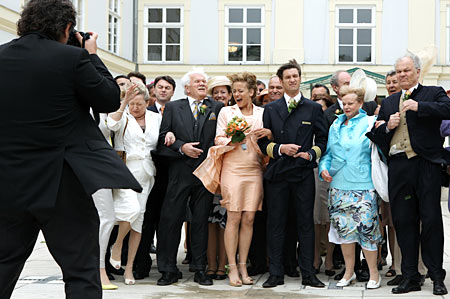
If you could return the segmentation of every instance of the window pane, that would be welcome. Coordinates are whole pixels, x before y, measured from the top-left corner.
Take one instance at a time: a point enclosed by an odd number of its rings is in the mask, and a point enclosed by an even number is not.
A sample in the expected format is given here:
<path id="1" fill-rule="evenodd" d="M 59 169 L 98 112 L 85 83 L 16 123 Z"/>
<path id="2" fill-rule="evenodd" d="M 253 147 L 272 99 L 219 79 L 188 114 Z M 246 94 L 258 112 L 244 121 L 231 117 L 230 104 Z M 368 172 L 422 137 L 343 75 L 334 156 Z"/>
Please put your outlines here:
<path id="1" fill-rule="evenodd" d="M 179 44 L 180 42 L 180 28 L 167 28 L 166 31 L 166 43 L 169 44 Z"/>
<path id="2" fill-rule="evenodd" d="M 167 46 L 166 47 L 166 61 L 179 61 L 180 59 L 180 46 L 176 45 L 169 45 Z"/>
<path id="3" fill-rule="evenodd" d="M 232 23 L 242 23 L 243 21 L 243 9 L 229 9 L 229 22 Z"/>
<path id="4" fill-rule="evenodd" d="M 249 9 L 251 8 L 247 9 L 247 23 L 261 23 L 261 9 Z"/>
<path id="5" fill-rule="evenodd" d="M 357 32 L 357 43 L 359 44 L 363 44 L 370 45 L 371 43 L 371 29 L 358 29 Z"/>
<path id="6" fill-rule="evenodd" d="M 155 61 L 161 61 L 162 59 L 162 46 L 148 46 L 148 60 Z"/>
<path id="7" fill-rule="evenodd" d="M 228 54 L 229 52 L 228 60 L 231 61 L 242 61 L 242 46 L 236 46 L 232 45 L 228 47 Z"/>
<path id="8" fill-rule="evenodd" d="M 152 28 L 148 30 L 148 43 L 155 44 L 155 43 L 158 44 L 162 43 L 162 29 L 156 29 Z"/>
<path id="9" fill-rule="evenodd" d="M 153 22 L 160 23 L 162 22 L 162 9 L 158 9 L 160 8 L 156 9 L 149 9 L 149 14 L 148 19 L 149 17 L 149 22 L 155 23 Z"/>
<path id="10" fill-rule="evenodd" d="M 357 23 L 370 23 L 372 22 L 371 9 L 358 9 L 357 12 Z"/>
<path id="11" fill-rule="evenodd" d="M 339 62 L 352 62 L 353 60 L 353 47 L 351 46 L 339 46 Z"/>
<path id="12" fill-rule="evenodd" d="M 243 42 L 243 29 L 241 28 L 237 29 L 229 29 L 229 43 L 232 44 L 242 44 Z"/>
<path id="13" fill-rule="evenodd" d="M 169 9 L 169 7 L 166 11 L 167 15 L 167 22 L 170 23 L 179 23 L 181 20 L 181 14 L 180 9 Z"/>
<path id="14" fill-rule="evenodd" d="M 339 44 L 353 44 L 353 29 L 339 29 Z"/>
<path id="15" fill-rule="evenodd" d="M 247 61 L 260 61 L 261 59 L 261 46 L 247 46 Z"/>
<path id="16" fill-rule="evenodd" d="M 259 28 L 251 28 L 247 29 L 247 44 L 261 44 L 261 29 Z"/>
<path id="17" fill-rule="evenodd" d="M 371 46 L 358 46 L 357 49 L 357 61 L 360 62 L 371 62 Z"/>
<path id="18" fill-rule="evenodd" d="M 339 9 L 339 23 L 353 23 L 353 9 Z"/>

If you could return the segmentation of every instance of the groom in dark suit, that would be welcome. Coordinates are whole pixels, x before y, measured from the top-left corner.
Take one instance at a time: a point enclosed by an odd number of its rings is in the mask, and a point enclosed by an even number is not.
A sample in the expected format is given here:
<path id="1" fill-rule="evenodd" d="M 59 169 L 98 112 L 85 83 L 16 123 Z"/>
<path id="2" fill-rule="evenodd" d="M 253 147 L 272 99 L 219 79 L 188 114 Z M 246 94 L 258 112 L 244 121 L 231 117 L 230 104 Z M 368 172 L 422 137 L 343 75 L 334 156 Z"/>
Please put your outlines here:
<path id="1" fill-rule="evenodd" d="M 419 242 L 421 243 L 423 260 L 433 281 L 433 294 L 438 295 L 448 294 L 444 284 L 445 272 L 443 265 L 444 234 L 440 202 L 441 192 L 440 164 L 444 162 L 442 155 L 443 147 L 443 139 L 440 134 L 440 126 L 442 119 L 450 119 L 450 100 L 442 87 L 424 86 L 418 83 L 420 71 L 420 59 L 410 52 L 403 57 L 399 58 L 396 63 L 396 73 L 402 91 L 391 95 L 383 101 L 378 118 L 383 124 L 373 130 L 368 137 L 378 144 L 389 159 L 388 164 L 388 186 L 390 203 L 393 221 L 402 255 L 402 260 L 401 264 L 403 279 L 399 286 L 391 290 L 396 294 L 421 290 L 420 277 L 418 266 Z M 420 232 L 420 221 L 422 228 Z"/>
<path id="2" fill-rule="evenodd" d="M 187 201 L 189 197 L 189 207 L 192 213 L 191 226 L 191 243 L 192 259 L 189 267 L 195 271 L 194 281 L 204 285 L 212 285 L 212 279 L 205 273 L 208 229 L 208 217 L 213 196 L 192 173 L 206 157 L 209 148 L 213 145 L 216 132 L 216 121 L 220 110 L 224 105 L 220 102 L 213 101 L 206 97 L 207 87 L 207 75 L 201 71 L 195 70 L 186 74 L 182 79 L 182 84 L 187 98 L 166 103 L 160 131 L 160 138 L 159 142 L 160 154 L 171 157 L 169 164 L 169 174 L 167 192 L 163 203 L 158 231 L 158 239 L 157 254 L 158 270 L 162 273 L 162 277 L 158 280 L 157 285 L 168 285 L 178 281 L 181 275 L 176 265 L 178 248 L 180 242 L 182 225 L 186 212 Z M 167 132 L 173 132 L 177 139 L 169 148 L 164 146 L 165 137 Z"/>
<path id="3" fill-rule="evenodd" d="M 1 105 L 5 112 L 0 120 L 0 298 L 9 298 L 26 260 L 32 252 L 41 229 L 51 254 L 62 269 L 66 298 L 101 298 L 102 294 L 99 273 L 99 218 L 90 194 L 102 188 L 132 188 L 138 191 L 143 190 L 105 139 L 90 114 L 89 109 L 105 113 L 117 110 L 120 104 L 119 88 L 104 65 L 96 54 L 96 32 L 85 43 L 85 49 L 66 45 L 70 30 L 75 26 L 76 12 L 69 0 L 32 0 L 27 3 L 18 22 L 18 32 L 19 38 L 0 46 L 0 75 Z"/>
<path id="4" fill-rule="evenodd" d="M 300 246 L 299 264 L 302 276 L 302 284 L 317 287 L 324 287 L 323 283 L 317 278 L 313 267 L 314 249 L 314 231 L 313 214 L 315 190 L 315 184 L 313 168 L 317 167 L 316 160 L 325 151 L 327 140 L 327 126 L 323 114 L 321 106 L 303 97 L 300 91 L 301 74 L 300 67 L 294 59 L 279 68 L 277 72 L 285 91 L 284 96 L 280 99 L 265 106 L 263 118 L 264 127 L 270 129 L 273 135 L 273 141 L 264 138 L 259 140 L 259 145 L 262 152 L 271 158 L 264 176 L 266 181 L 265 196 L 268 214 L 267 223 L 267 233 L 270 276 L 262 287 L 273 287 L 284 284 L 283 251 L 289 206 L 289 201 L 292 200 L 295 206 L 297 233 Z"/>

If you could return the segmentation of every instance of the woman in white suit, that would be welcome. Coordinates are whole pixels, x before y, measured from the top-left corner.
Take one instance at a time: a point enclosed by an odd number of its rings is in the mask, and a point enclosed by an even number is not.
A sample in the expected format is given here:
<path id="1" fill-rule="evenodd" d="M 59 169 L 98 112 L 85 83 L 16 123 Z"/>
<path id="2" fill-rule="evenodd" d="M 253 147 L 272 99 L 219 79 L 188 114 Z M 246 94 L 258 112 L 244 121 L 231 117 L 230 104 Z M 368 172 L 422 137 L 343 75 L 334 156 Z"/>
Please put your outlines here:
<path id="1" fill-rule="evenodd" d="M 111 249 L 111 255 L 110 262 L 114 268 L 120 268 L 121 264 L 120 260 L 122 248 L 123 239 L 131 229 L 128 247 L 128 257 L 124 275 L 125 284 L 134 284 L 135 282 L 133 275 L 133 264 L 138 247 L 140 242 L 145 209 L 148 196 L 153 186 L 156 171 L 150 152 L 156 148 L 158 141 L 159 130 L 161 121 L 161 116 L 146 109 L 149 97 L 148 92 L 144 84 L 139 82 L 130 86 L 127 92 L 130 96 L 126 96 L 118 110 L 108 116 L 107 123 L 109 129 L 115 132 L 115 137 L 114 137 L 116 149 L 121 146 L 126 153 L 126 163 L 128 167 L 143 188 L 143 193 L 137 193 L 129 189 L 113 189 L 114 205 L 116 219 L 119 223 L 119 231 L 117 239 Z"/>

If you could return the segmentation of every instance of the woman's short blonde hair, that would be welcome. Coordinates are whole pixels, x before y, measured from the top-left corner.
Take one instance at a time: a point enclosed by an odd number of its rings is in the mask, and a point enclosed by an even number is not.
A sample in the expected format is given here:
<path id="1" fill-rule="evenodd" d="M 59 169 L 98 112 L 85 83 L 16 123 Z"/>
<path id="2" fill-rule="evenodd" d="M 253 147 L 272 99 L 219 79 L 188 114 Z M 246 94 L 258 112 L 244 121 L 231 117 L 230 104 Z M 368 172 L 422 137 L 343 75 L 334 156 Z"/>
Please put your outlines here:
<path id="1" fill-rule="evenodd" d="M 257 81 L 256 77 L 253 73 L 247 72 L 243 72 L 241 73 L 237 73 L 230 75 L 227 76 L 228 78 L 231 82 L 233 84 L 237 82 L 242 82 L 246 83 L 248 90 L 253 90 L 253 92 L 252 101 L 255 102 L 257 95 Z"/>
<path id="2" fill-rule="evenodd" d="M 341 97 L 343 97 L 349 94 L 355 94 L 357 97 L 357 101 L 360 103 L 364 102 L 364 100 L 365 90 L 362 88 L 351 87 L 351 86 L 346 85 L 342 87 L 341 87 L 339 91 L 339 92 L 341 95 Z"/>
<path id="3" fill-rule="evenodd" d="M 137 81 L 133 82 L 129 82 L 128 84 L 127 82 L 125 87 L 128 92 L 128 90 L 134 83 L 137 87 L 138 93 L 137 95 L 140 95 L 144 96 L 144 100 L 147 102 L 149 99 L 150 98 L 148 90 L 146 86 L 140 81 Z"/>

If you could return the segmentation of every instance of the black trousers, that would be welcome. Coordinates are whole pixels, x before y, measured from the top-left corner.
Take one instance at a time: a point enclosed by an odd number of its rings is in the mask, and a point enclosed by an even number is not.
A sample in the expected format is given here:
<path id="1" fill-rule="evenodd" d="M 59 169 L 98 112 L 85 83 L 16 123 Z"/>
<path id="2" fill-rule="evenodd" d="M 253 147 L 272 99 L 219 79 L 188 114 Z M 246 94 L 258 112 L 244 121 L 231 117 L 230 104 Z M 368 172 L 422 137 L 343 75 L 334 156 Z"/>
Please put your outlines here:
<path id="1" fill-rule="evenodd" d="M 192 173 L 192 168 L 188 166 L 182 161 L 172 161 L 169 167 L 169 181 L 165 198 L 163 203 L 158 231 L 157 262 L 159 271 L 177 273 L 178 269 L 176 265 L 178 249 L 181 237 L 181 229 L 186 213 L 186 208 L 189 196 L 189 206 L 192 213 L 192 218 L 190 224 L 190 234 L 192 259 L 190 265 L 190 269 L 197 271 L 206 269 L 206 254 L 208 238 L 208 217 L 212 202 L 213 196 Z"/>
<path id="2" fill-rule="evenodd" d="M 269 270 L 271 275 L 284 276 L 283 255 L 286 236 L 286 228 L 288 216 L 289 204 L 289 200 L 292 199 L 295 208 L 297 233 L 300 245 L 299 266 L 303 277 L 308 277 L 314 274 L 313 262 L 314 254 L 314 229 L 313 214 L 315 191 L 315 183 L 312 169 L 304 170 L 304 178 L 300 181 L 291 182 L 285 181 L 271 181 L 266 182 L 266 195 L 268 213 L 267 224 L 267 233 L 269 264 Z"/>
<path id="3" fill-rule="evenodd" d="M 16 283 L 27 259 L 33 251 L 40 229 L 43 233 L 49 250 L 62 270 L 65 286 L 66 298 L 70 299 L 75 298 L 102 298 L 102 292 L 99 273 L 99 221 L 98 214 L 91 197 L 87 195 L 71 168 L 65 162 L 55 207 L 51 208 L 46 208 L 39 210 L 21 212 L 16 215 L 0 216 L 0 299 L 10 298 Z"/>
<path id="4" fill-rule="evenodd" d="M 403 277 L 420 281 L 420 276 L 418 269 L 419 241 L 421 244 L 423 261 L 429 271 L 432 280 L 445 279 L 445 272 L 442 267 L 443 263 L 444 234 L 440 200 L 441 191 L 440 180 L 440 165 L 432 163 L 419 156 L 409 159 L 404 155 L 391 157 L 388 170 L 388 183 L 391 212 L 398 242 L 402 255 L 402 262 L 401 266 Z M 420 233 L 420 221 L 422 221 L 422 230 Z"/>

